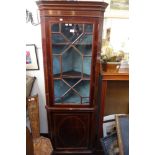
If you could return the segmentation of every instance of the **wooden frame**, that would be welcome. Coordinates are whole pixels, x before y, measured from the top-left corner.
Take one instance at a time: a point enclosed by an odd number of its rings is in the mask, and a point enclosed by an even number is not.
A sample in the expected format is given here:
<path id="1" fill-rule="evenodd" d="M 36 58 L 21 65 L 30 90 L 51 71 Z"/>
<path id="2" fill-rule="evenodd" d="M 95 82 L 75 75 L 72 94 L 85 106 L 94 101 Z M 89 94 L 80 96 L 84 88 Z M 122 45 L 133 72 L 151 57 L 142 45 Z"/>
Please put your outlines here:
<path id="1" fill-rule="evenodd" d="M 78 18 L 75 22 L 75 18 L 74 17 L 70 18 L 66 17 L 63 17 L 63 22 L 61 22 L 59 21 L 60 17 L 53 17 L 51 21 L 51 19 L 45 20 L 46 29 L 45 36 L 46 38 L 51 37 L 51 32 L 50 28 L 49 24 L 50 25 L 57 22 L 64 23 L 64 21 L 68 21 L 69 23 L 71 22 L 75 24 L 75 23 L 86 24 L 93 24 L 94 26 L 94 28 L 92 34 L 94 35 L 93 39 L 92 50 L 92 56 L 91 73 L 92 71 L 90 78 L 90 105 L 88 104 L 83 105 L 82 104 L 75 105 L 71 104 L 69 104 L 70 107 L 79 107 L 82 105 L 83 108 L 84 107 L 92 107 L 94 103 L 93 100 L 94 96 L 93 95 L 95 90 L 94 86 L 96 86 L 93 84 L 98 77 L 94 76 L 97 69 L 96 64 L 97 52 L 93 52 L 96 51 L 97 51 L 97 47 L 95 47 L 95 43 L 98 37 L 100 37 L 96 34 L 98 33 L 97 26 L 97 20 L 93 18 L 79 17 Z M 64 107 L 68 106 L 67 104 L 65 105 L 60 104 L 54 105 L 54 96 L 53 92 L 54 88 L 54 84 L 53 83 L 54 79 L 58 79 L 51 74 L 53 64 L 52 59 L 53 56 L 52 53 L 46 51 L 51 51 L 52 47 L 50 43 L 50 41 L 48 38 L 47 43 L 49 46 L 44 50 L 43 51 L 43 57 L 47 60 L 43 60 L 47 63 L 44 63 L 44 70 L 46 70 L 45 66 L 47 65 L 47 75 L 45 75 L 46 79 L 45 77 L 46 80 L 48 76 L 49 78 L 48 82 L 51 83 L 52 87 L 49 87 L 47 91 L 47 93 L 49 96 L 46 101 L 48 106 L 49 106 L 48 109 L 51 106 L 55 106 Z M 62 61 L 61 57 L 60 60 L 61 61 Z M 74 77 L 75 76 L 71 77 L 74 78 Z M 99 42 L 98 45 L 99 47 Z M 99 49 L 98 51 L 100 51 Z M 47 64 L 48 62 L 48 66 Z M 102 26 L 101 27 L 102 29 Z M 98 69 L 99 71 L 99 68 Z M 47 90 L 47 87 L 46 88 Z"/>
<path id="2" fill-rule="evenodd" d="M 37 49 L 35 44 L 26 44 L 26 70 L 39 70 L 39 66 L 37 54 L 37 50 L 35 49 Z"/>
<path id="3" fill-rule="evenodd" d="M 116 127 L 118 139 L 118 143 L 119 147 L 120 155 L 125 155 L 129 150 L 129 142 L 126 142 L 126 145 L 123 144 L 122 131 L 122 126 L 121 128 L 119 119 L 125 117 L 126 119 L 129 118 L 129 115 L 123 114 L 121 115 L 117 115 L 115 116 L 116 122 Z M 127 131 L 127 125 L 125 129 L 124 128 L 125 132 L 127 132 L 129 134 L 128 131 L 129 133 L 129 128 Z M 128 137 L 127 141 L 128 139 L 129 141 L 129 136 Z M 128 147 L 127 145 L 128 143 Z"/>

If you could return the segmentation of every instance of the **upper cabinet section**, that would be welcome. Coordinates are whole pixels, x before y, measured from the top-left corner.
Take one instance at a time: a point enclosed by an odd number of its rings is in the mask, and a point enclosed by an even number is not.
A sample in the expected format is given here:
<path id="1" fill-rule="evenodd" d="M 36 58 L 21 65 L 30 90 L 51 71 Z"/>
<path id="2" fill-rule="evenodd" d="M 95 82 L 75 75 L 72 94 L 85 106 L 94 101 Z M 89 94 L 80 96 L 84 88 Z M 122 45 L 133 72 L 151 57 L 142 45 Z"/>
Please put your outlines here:
<path id="1" fill-rule="evenodd" d="M 67 105 L 68 106 L 80 105 L 93 106 L 94 104 L 94 96 L 96 76 L 96 64 L 97 54 L 100 50 L 101 45 L 101 39 L 103 20 L 104 11 L 108 4 L 103 2 L 91 1 L 61 1 L 58 0 L 54 1 L 38 1 L 37 4 L 40 11 L 42 31 L 43 49 L 44 61 L 44 65 L 46 84 L 46 93 L 49 97 L 47 95 L 47 104 L 51 106 Z"/>
<path id="2" fill-rule="evenodd" d="M 101 17 L 102 19 L 104 11 L 108 4 L 102 1 L 74 1 L 54 0 L 56 1 L 51 0 L 47 1 L 43 0 L 42 1 L 38 1 L 36 2 L 39 7 L 41 17 L 42 16 L 77 16 L 83 17 L 81 16 L 90 17 Z"/>

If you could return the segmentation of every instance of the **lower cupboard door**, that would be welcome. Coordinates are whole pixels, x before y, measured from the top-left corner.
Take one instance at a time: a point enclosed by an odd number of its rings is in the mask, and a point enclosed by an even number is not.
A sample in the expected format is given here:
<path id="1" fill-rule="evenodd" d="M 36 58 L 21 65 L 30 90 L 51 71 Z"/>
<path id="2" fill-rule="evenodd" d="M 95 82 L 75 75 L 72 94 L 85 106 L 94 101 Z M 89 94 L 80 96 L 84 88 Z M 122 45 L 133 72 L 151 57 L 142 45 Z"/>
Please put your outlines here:
<path id="1" fill-rule="evenodd" d="M 53 113 L 49 116 L 51 116 L 51 125 L 52 139 L 54 143 L 54 145 L 57 150 L 60 149 L 87 149 L 91 148 L 92 144 L 93 136 L 91 135 L 95 135 L 93 133 L 93 128 L 92 124 L 93 117 L 92 113 L 88 113 Z"/>

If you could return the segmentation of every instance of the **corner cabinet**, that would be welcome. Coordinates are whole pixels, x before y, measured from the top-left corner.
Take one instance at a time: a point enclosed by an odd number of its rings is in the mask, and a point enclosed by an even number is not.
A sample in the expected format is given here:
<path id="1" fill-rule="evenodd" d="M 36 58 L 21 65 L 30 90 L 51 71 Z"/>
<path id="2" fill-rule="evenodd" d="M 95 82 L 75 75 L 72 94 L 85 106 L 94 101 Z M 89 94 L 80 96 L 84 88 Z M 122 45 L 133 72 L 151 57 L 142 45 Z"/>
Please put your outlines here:
<path id="1" fill-rule="evenodd" d="M 108 3 L 100 2 L 76 1 L 54 1 L 38 1 L 37 4 L 40 11 L 42 35 L 43 56 L 46 93 L 46 106 L 48 117 L 48 127 L 50 136 L 54 149 L 54 154 L 92 154 L 95 150 L 98 133 L 99 119 L 99 104 L 97 101 L 99 72 L 100 70 L 99 59 L 101 47 L 102 30 L 103 24 L 103 15 Z"/>

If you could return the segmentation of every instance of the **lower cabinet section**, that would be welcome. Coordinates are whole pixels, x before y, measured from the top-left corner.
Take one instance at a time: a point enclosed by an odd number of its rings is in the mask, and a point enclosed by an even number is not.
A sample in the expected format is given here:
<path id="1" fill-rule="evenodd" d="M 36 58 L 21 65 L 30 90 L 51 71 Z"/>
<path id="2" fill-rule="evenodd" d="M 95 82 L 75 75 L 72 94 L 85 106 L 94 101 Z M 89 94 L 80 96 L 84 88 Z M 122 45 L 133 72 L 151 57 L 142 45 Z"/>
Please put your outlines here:
<path id="1" fill-rule="evenodd" d="M 54 148 L 54 152 L 57 154 L 79 153 L 82 154 L 84 153 L 93 154 L 91 153 L 95 151 L 95 146 L 96 134 L 96 129 L 94 125 L 95 123 L 95 118 L 93 112 L 83 112 L 85 113 L 79 112 L 49 112 L 49 118 L 51 121 L 51 123 L 49 127 L 49 131 L 51 135 L 51 139 L 53 143 Z"/>
<path id="2" fill-rule="evenodd" d="M 89 137 L 89 116 L 88 114 L 78 115 L 78 114 L 76 115 L 72 114 L 68 115 L 64 114 L 55 114 L 54 117 L 55 117 L 54 122 L 54 130 L 56 135 L 55 142 L 56 146 L 61 147 L 66 147 L 70 148 L 77 147 L 88 147 Z"/>

